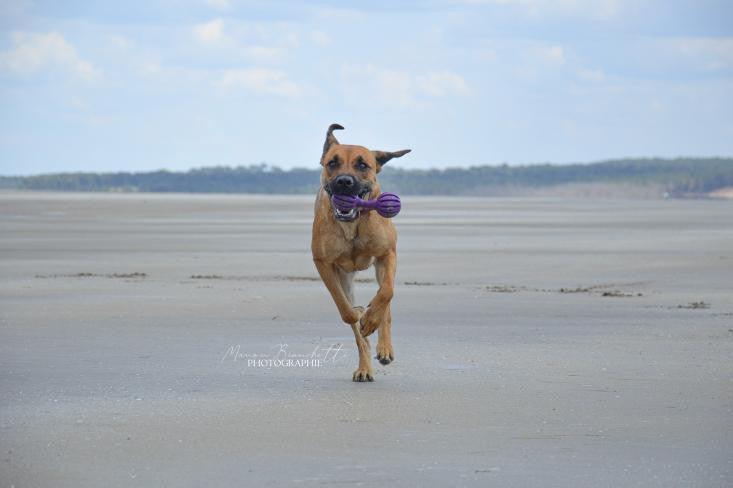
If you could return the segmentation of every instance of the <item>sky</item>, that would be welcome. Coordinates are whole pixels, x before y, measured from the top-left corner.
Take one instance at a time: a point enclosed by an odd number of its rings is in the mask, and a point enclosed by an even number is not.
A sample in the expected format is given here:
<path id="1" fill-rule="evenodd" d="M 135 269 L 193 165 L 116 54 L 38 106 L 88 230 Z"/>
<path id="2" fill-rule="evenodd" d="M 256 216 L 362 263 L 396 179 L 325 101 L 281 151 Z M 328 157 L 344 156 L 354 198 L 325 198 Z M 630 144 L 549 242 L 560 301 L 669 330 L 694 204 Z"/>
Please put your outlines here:
<path id="1" fill-rule="evenodd" d="M 0 175 L 17 175 L 73 171 L 141 171 L 223 165 L 232 166 L 266 163 L 284 168 L 318 166 L 327 125 L 340 122 L 347 130 L 336 133 L 341 141 L 383 150 L 413 149 L 412 153 L 390 163 L 405 168 L 438 168 L 475 165 L 585 162 L 626 157 L 733 156 L 733 2 L 726 0 L 530 0 L 322 1 L 156 0 L 111 2 L 0 0 Z"/>

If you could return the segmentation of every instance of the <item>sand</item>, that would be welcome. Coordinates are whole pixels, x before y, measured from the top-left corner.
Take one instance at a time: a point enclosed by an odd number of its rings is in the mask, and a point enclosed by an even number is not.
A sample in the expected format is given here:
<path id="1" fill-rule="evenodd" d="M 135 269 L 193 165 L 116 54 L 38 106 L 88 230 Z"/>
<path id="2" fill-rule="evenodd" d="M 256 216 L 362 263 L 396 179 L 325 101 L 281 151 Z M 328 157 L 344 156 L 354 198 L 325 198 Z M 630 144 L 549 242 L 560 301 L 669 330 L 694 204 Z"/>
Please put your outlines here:
<path id="1" fill-rule="evenodd" d="M 68 194 L 3 192 L 0 201 L 0 486 L 106 487 L 127 486 L 652 486 L 732 486 L 733 470 L 733 203 L 724 201 L 600 201 L 534 198 L 515 199 L 405 198 L 403 213 L 395 220 L 400 234 L 397 284 L 393 309 L 395 362 L 385 367 L 375 362 L 375 383 L 352 383 L 357 356 L 350 327 L 340 323 L 334 306 L 316 275 L 309 252 L 312 197 L 123 194 Z M 372 272 L 364 272 L 357 288 L 357 299 L 364 305 L 375 291 Z"/>

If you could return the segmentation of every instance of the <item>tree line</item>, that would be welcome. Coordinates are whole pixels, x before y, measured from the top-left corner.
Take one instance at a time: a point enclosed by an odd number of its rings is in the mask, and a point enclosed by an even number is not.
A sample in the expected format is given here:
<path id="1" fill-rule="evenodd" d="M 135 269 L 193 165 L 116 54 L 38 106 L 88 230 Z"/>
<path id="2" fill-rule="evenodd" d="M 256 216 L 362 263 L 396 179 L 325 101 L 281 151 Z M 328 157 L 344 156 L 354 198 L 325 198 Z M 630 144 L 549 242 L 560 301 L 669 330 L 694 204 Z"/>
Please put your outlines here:
<path id="1" fill-rule="evenodd" d="M 733 158 L 687 158 L 667 159 L 649 158 L 614 160 L 585 164 L 543 164 L 516 166 L 503 165 L 421 170 L 386 166 L 380 175 L 382 187 L 401 194 L 440 195 L 477 195 L 498 188 L 539 188 L 568 184 L 599 183 L 639 185 L 655 185 L 671 196 L 687 196 L 704 194 L 725 187 L 733 187 Z M 80 172 L 47 174 L 18 177 L 0 176 L 0 188 L 31 190 L 77 191 L 161 192 L 305 194 L 314 192 L 320 184 L 320 170 L 300 168 L 285 170 L 263 164 L 233 167 L 218 166 L 198 168 L 183 172 L 175 172 L 164 170 L 145 172 L 90 173 Z"/>

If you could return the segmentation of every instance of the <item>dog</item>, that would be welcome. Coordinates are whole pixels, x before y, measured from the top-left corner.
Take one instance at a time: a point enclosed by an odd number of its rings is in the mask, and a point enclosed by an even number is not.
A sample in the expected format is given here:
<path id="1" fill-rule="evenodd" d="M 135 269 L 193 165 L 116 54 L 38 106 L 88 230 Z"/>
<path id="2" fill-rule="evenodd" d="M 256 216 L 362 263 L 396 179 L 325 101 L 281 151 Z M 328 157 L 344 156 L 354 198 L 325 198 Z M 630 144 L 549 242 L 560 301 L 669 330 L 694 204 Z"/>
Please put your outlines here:
<path id="1" fill-rule="evenodd" d="M 392 152 L 370 150 L 362 146 L 340 144 L 332 131 L 345 129 L 340 124 L 332 124 L 328 128 L 321 158 L 321 186 L 316 197 L 311 247 L 314 262 L 320 276 L 334 301 L 343 322 L 352 326 L 359 354 L 359 364 L 352 376 L 354 382 L 370 382 L 374 380 L 368 336 L 378 329 L 376 357 L 384 366 L 395 360 L 391 339 L 391 317 L 390 304 L 393 297 L 396 262 L 397 233 L 392 221 L 374 212 L 356 208 L 344 213 L 331 204 L 331 195 L 350 195 L 372 200 L 382 193 L 376 176 L 388 161 L 409 153 L 409 149 Z M 355 273 L 366 269 L 374 264 L 379 290 L 366 308 L 355 305 L 353 286 Z"/>

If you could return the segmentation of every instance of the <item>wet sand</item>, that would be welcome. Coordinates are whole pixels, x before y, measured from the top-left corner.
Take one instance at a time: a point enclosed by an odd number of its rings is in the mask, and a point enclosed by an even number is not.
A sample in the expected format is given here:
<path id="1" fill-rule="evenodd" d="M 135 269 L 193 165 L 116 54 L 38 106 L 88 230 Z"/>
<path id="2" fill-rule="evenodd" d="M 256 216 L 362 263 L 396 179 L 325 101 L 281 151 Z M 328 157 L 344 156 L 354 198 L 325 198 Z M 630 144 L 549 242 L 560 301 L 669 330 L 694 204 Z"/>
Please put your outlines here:
<path id="1" fill-rule="evenodd" d="M 598 201 L 555 199 L 405 198 L 403 214 L 395 219 L 400 234 L 393 334 L 396 362 L 384 367 L 375 362 L 375 383 L 352 383 L 357 357 L 350 328 L 342 323 L 309 258 L 312 197 L 5 193 L 0 200 L 0 486 L 505 486 L 732 486 L 733 471 L 733 202 L 720 201 Z M 357 300 L 366 305 L 376 288 L 371 272 L 363 272 L 357 288 Z"/>

